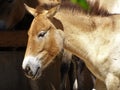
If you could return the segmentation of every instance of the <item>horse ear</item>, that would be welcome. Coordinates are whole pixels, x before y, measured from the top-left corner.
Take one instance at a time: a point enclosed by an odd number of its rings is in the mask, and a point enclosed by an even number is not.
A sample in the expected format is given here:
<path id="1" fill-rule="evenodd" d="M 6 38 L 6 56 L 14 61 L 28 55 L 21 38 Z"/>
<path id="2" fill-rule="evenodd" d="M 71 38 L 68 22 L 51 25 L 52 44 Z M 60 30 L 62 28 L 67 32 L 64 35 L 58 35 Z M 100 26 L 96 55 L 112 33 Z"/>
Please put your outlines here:
<path id="1" fill-rule="evenodd" d="M 48 10 L 46 14 L 48 18 L 50 18 L 54 16 L 58 10 L 60 5 L 59 3 L 58 5 L 57 5 L 54 7 Z"/>
<path id="2" fill-rule="evenodd" d="M 26 4 L 24 4 L 27 11 L 35 17 L 37 14 L 36 9 L 30 7 Z"/>

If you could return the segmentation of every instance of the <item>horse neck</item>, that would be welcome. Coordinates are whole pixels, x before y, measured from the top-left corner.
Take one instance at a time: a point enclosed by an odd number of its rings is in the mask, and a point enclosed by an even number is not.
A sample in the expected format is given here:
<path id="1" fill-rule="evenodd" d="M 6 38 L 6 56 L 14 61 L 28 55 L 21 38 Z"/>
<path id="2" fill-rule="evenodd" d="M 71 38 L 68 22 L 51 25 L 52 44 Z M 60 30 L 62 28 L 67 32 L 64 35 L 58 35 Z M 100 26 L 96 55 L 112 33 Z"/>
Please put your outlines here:
<path id="1" fill-rule="evenodd" d="M 116 26 L 119 21 L 119 19 L 117 23 L 117 18 L 114 17 L 120 17 L 120 16 L 111 16 L 107 17 L 93 16 L 89 16 L 82 14 L 70 14 L 72 13 L 65 11 L 65 12 L 63 11 L 59 13 L 55 16 L 62 22 L 64 28 L 65 38 L 64 44 L 64 48 L 68 50 L 74 54 L 78 56 L 86 62 L 90 61 L 89 63 L 94 61 L 95 57 L 97 59 L 98 56 L 96 56 L 100 54 L 104 51 L 107 51 L 109 52 L 109 48 L 108 48 L 105 50 L 103 48 L 100 50 L 101 47 L 105 47 L 113 42 L 114 41 L 112 41 L 114 37 L 114 33 L 119 32 L 117 31 L 118 29 L 116 28 L 120 28 L 119 26 Z"/>

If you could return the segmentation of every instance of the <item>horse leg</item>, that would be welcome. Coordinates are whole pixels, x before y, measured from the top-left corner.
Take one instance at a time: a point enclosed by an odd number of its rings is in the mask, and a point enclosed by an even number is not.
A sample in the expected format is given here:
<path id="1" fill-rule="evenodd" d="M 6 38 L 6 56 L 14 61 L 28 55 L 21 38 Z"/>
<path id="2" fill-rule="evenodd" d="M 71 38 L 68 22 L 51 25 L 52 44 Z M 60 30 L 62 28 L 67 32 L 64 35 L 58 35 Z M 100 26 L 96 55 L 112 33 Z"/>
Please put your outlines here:
<path id="1" fill-rule="evenodd" d="M 65 50 L 64 49 L 63 53 L 61 67 L 61 71 L 60 69 L 61 73 L 61 79 L 60 90 L 66 90 L 67 89 L 67 85 L 69 88 L 69 84 L 68 86 L 67 84 L 67 81 L 71 82 L 72 81 L 68 80 L 68 73 L 70 69 L 71 57 L 72 54 L 71 54 Z"/>
<path id="2" fill-rule="evenodd" d="M 106 87 L 105 83 L 100 80 L 96 78 L 95 83 L 95 90 L 107 90 Z"/>
<path id="3" fill-rule="evenodd" d="M 105 81 L 106 83 L 107 90 L 120 90 L 120 81 L 118 77 L 111 73 L 110 72 L 107 76 Z"/>
<path id="4" fill-rule="evenodd" d="M 70 84 L 70 90 L 73 90 L 74 82 L 75 84 L 76 75 L 75 70 L 76 70 L 74 61 L 71 61 L 70 66 L 69 72 L 68 72 Z"/>
<path id="5" fill-rule="evenodd" d="M 73 57 L 72 57 L 74 60 L 76 64 L 76 69 L 77 83 L 78 85 L 77 90 L 92 90 L 94 86 L 93 78 L 90 72 L 87 67 L 86 67 L 84 62 L 79 58 L 73 55 Z"/>
<path id="6" fill-rule="evenodd" d="M 69 64 L 64 62 L 62 62 L 61 68 L 60 72 L 61 70 L 61 79 L 60 90 L 66 90 L 66 87 L 67 77 L 69 69 Z"/>

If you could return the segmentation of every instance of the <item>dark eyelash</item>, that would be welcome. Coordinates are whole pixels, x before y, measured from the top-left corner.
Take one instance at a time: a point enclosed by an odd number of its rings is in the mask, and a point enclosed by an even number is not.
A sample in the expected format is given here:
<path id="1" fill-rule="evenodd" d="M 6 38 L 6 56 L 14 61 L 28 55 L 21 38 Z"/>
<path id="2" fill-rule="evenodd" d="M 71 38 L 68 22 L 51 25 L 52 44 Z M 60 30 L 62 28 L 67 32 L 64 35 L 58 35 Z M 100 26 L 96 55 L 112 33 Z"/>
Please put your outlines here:
<path id="1" fill-rule="evenodd" d="M 49 30 L 51 29 L 51 25 L 47 30 L 47 31 L 41 31 L 38 36 L 39 37 L 44 37 L 44 36 L 47 32 Z"/>
<path id="2" fill-rule="evenodd" d="M 44 37 L 44 35 L 48 32 L 45 31 L 43 31 L 39 33 L 38 37 Z"/>

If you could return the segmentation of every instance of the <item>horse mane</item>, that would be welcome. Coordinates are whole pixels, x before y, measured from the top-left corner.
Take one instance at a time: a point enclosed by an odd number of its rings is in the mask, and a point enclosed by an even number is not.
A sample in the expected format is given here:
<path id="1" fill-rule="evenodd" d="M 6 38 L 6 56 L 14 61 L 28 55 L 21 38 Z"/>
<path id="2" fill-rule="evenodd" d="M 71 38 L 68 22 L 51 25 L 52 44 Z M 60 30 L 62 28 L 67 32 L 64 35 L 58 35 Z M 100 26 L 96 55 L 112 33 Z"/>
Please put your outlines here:
<path id="1" fill-rule="evenodd" d="M 84 9 L 80 6 L 76 4 L 71 3 L 69 0 L 62 0 L 61 7 L 63 9 L 68 9 L 72 11 L 77 11 L 81 12 L 85 14 L 93 15 L 102 16 L 109 16 L 110 14 L 107 9 L 101 6 L 100 7 L 100 3 L 99 0 L 95 0 L 91 1 L 92 0 L 87 0 L 89 8 L 89 10 L 86 10 Z M 94 1 L 94 2 L 93 3 L 93 1 Z"/>
<path id="2" fill-rule="evenodd" d="M 93 2 L 89 0 L 88 0 L 88 4 L 90 7 L 90 11 L 88 11 L 90 14 L 95 15 L 106 16 L 110 15 L 110 14 L 107 9 L 107 8 L 104 7 L 100 5 L 100 0 L 92 0 L 95 2 Z"/>

